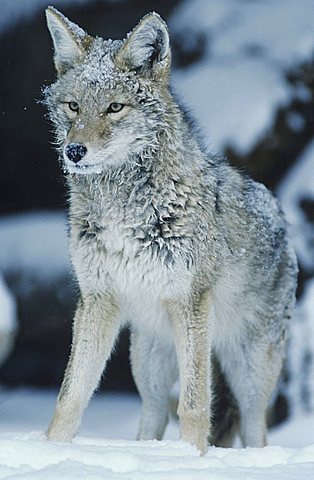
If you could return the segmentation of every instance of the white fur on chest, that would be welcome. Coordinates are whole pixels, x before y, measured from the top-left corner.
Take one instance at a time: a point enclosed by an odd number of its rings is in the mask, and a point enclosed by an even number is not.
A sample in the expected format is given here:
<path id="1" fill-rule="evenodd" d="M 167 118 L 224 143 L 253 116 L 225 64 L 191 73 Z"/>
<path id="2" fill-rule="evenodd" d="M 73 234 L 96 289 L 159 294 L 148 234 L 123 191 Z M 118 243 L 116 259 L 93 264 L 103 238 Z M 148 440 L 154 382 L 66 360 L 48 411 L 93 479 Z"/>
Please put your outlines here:
<path id="1" fill-rule="evenodd" d="M 132 323 L 146 329 L 152 334 L 156 332 L 165 337 L 169 337 L 171 327 L 165 305 L 165 301 L 170 298 L 185 298 L 191 289 L 192 275 L 187 269 L 183 261 L 178 260 L 174 265 L 168 266 L 159 258 L 158 253 L 152 251 L 150 246 L 143 247 L 138 240 L 130 235 L 128 230 L 124 225 L 111 223 L 99 232 L 95 238 L 82 238 L 78 241 L 77 234 L 73 232 L 71 244 L 72 258 L 82 292 L 101 295 L 109 291 L 113 293 L 118 302 L 121 314 L 122 321 Z"/>

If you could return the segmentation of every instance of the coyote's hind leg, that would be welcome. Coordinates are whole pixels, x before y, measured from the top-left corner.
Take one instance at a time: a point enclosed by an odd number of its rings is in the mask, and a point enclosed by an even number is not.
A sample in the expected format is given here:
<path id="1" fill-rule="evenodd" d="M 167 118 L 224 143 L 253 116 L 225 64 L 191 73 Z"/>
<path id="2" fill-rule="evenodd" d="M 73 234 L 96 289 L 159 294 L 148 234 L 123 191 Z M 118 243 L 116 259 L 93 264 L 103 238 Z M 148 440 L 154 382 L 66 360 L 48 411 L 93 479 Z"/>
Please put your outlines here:
<path id="1" fill-rule="evenodd" d="M 260 342 L 255 339 L 251 342 L 242 345 L 242 346 L 234 357 L 224 362 L 224 370 L 230 386 L 239 406 L 240 414 L 240 436 L 244 447 L 264 447 L 267 443 L 267 435 L 266 414 L 269 400 L 280 373 L 282 362 L 282 358 L 281 349 L 276 346 L 267 345 L 267 339 L 260 339 Z"/>
<path id="2" fill-rule="evenodd" d="M 156 337 L 150 336 L 144 332 L 140 332 L 136 329 L 133 329 L 131 337 L 131 348 L 130 346 L 132 372 L 139 392 L 142 400 L 142 411 L 138 435 L 138 439 L 148 440 L 153 439 L 161 440 L 168 422 L 169 406 L 169 396 L 171 388 L 178 377 L 178 372 L 175 349 L 174 346 L 162 344 Z"/>

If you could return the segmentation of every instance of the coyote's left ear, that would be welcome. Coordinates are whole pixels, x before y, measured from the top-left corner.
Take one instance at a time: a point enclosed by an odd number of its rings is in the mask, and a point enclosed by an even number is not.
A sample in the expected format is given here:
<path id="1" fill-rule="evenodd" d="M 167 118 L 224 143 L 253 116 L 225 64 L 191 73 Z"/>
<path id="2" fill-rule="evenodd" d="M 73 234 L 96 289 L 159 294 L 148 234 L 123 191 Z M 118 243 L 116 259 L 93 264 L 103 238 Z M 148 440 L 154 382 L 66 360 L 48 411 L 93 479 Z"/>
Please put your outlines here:
<path id="1" fill-rule="evenodd" d="M 118 54 L 116 61 L 123 67 L 136 72 L 145 76 L 165 77 L 168 73 L 170 65 L 171 57 L 169 42 L 169 37 L 167 25 L 157 13 L 149 13 L 143 17 L 139 23 L 128 35 L 126 40 Z"/>
<path id="2" fill-rule="evenodd" d="M 47 24 L 53 41 L 55 54 L 54 57 L 55 65 L 58 73 L 62 74 L 74 66 L 76 62 L 80 60 L 85 54 L 85 48 L 91 38 L 84 30 L 66 18 L 63 14 L 53 7 L 47 7 L 46 12 Z"/>

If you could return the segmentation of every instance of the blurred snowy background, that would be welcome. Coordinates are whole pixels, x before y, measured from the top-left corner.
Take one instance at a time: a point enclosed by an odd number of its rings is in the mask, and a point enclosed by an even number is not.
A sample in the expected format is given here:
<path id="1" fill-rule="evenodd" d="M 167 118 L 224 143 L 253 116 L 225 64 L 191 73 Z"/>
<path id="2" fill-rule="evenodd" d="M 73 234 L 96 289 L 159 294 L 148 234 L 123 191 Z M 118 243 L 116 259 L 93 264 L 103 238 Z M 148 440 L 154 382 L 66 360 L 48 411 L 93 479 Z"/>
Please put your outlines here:
<path id="1" fill-rule="evenodd" d="M 7 387 L 55 388 L 60 384 L 69 352 L 72 317 L 75 306 L 76 288 L 67 253 L 66 198 L 62 174 L 51 144 L 53 138 L 42 106 L 37 102 L 41 97 L 41 87 L 54 79 L 51 41 L 45 24 L 44 9 L 50 3 L 92 34 L 121 39 L 146 12 L 157 10 L 169 24 L 173 53 L 172 84 L 177 95 L 191 111 L 201 128 L 207 143 L 215 150 L 223 151 L 234 164 L 271 188 L 279 197 L 289 220 L 300 266 L 297 310 L 291 326 L 286 365 L 272 405 L 270 425 L 312 415 L 314 407 L 314 107 L 314 0 L 50 0 L 1 0 L 0 34 L 1 82 L 0 127 L 2 154 L 0 181 L 0 363 L 0 383 L 4 389 L 0 395 L 0 408 L 5 426 L 24 429 L 22 416 L 16 416 L 17 411 L 24 412 L 15 394 L 8 392 Z M 135 391 L 128 365 L 128 335 L 124 332 L 115 356 L 111 362 L 104 382 L 106 390 Z M 30 401 L 38 414 L 44 394 L 23 393 L 25 402 Z"/>

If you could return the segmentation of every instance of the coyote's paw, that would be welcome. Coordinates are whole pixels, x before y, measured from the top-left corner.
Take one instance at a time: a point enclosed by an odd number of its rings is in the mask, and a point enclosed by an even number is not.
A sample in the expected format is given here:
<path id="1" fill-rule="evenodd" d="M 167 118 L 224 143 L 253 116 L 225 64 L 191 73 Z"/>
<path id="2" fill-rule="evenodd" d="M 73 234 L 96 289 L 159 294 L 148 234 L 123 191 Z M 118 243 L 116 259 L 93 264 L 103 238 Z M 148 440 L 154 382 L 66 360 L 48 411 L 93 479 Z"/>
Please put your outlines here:
<path id="1" fill-rule="evenodd" d="M 58 442 L 62 442 L 66 443 L 71 442 L 74 436 L 76 430 L 70 422 L 63 422 L 57 414 L 53 419 L 50 425 L 46 435 L 48 440 Z"/>
<path id="2" fill-rule="evenodd" d="M 208 448 L 209 424 L 209 416 L 207 412 L 193 412 L 186 412 L 180 415 L 181 438 L 186 441 L 190 442 L 191 444 L 195 445 L 202 455 L 206 453 Z"/>
<path id="3" fill-rule="evenodd" d="M 52 428 L 50 427 L 46 435 L 48 440 L 51 441 L 58 442 L 67 443 L 71 442 L 73 438 L 72 434 L 66 431 L 60 429 Z"/>

